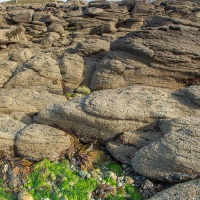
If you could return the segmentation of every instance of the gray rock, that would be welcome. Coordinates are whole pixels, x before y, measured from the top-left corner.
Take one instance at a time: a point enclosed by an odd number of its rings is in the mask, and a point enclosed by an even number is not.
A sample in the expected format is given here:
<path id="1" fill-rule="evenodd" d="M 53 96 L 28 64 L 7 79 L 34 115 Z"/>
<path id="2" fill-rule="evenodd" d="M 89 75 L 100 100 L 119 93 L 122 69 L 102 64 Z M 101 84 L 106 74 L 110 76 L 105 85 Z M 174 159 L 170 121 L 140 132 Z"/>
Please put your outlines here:
<path id="1" fill-rule="evenodd" d="M 61 74 L 63 78 L 64 82 L 64 86 L 68 89 L 74 89 L 78 87 L 81 83 L 83 79 L 84 66 L 84 62 L 83 58 L 76 54 L 71 54 L 65 53 L 62 57 L 59 64 L 61 72 Z"/>
<path id="2" fill-rule="evenodd" d="M 30 158 L 28 159 L 39 161 L 45 158 L 47 158 L 53 161 L 59 160 L 59 159 L 63 158 L 67 150 L 70 146 L 71 142 L 70 141 L 70 136 L 65 132 L 45 125 L 37 124 L 32 124 L 30 125 L 24 129 L 17 135 L 15 144 L 16 146 L 16 150 L 18 155 L 23 157 Z"/>
<path id="3" fill-rule="evenodd" d="M 197 180 L 187 181 L 188 182 L 178 184 L 170 188 L 158 193 L 154 196 L 149 199 L 150 200 L 175 200 L 179 199 L 184 200 L 190 200 L 194 199 L 195 200 L 200 199 L 200 179 L 195 179 Z"/>
<path id="4" fill-rule="evenodd" d="M 57 23 L 52 23 L 54 24 L 49 25 L 47 29 L 48 32 L 55 32 L 61 34 L 65 33 L 64 32 L 64 30 L 63 26 Z"/>
<path id="5" fill-rule="evenodd" d="M 91 8 L 86 8 L 83 12 L 84 15 L 95 16 L 102 14 L 104 11 L 104 10 L 100 8 L 90 7 Z"/>
<path id="6" fill-rule="evenodd" d="M 18 62 L 23 62 L 28 60 L 33 56 L 31 51 L 27 48 L 22 48 L 24 49 L 17 49 L 16 51 L 12 52 L 10 56 L 10 60 Z"/>
<path id="7" fill-rule="evenodd" d="M 200 87 L 199 85 L 197 86 L 193 86 L 186 88 L 180 90 L 188 95 L 187 96 L 192 100 L 192 101 L 200 106 Z"/>
<path id="8" fill-rule="evenodd" d="M 14 146 L 15 138 L 18 132 L 24 128 L 27 125 L 19 121 L 15 120 L 11 117 L 8 115 L 4 114 L 0 114 L 0 158 L 5 156 L 6 154 L 10 156 L 14 157 L 15 153 L 14 152 Z"/>
<path id="9" fill-rule="evenodd" d="M 200 172 L 200 162 L 199 158 L 200 152 L 200 145 L 199 141 L 200 133 L 199 131 L 200 127 L 200 118 L 181 118 L 179 119 L 175 119 L 169 122 L 162 122 L 159 126 L 164 133 L 164 137 L 156 142 L 142 148 L 136 152 L 132 160 L 132 164 L 134 169 L 139 173 L 145 176 L 150 177 L 154 179 L 161 180 L 165 180 L 173 182 L 178 182 L 186 180 L 197 177 Z"/>
<path id="10" fill-rule="evenodd" d="M 56 62 L 57 61 L 52 58 L 51 58 L 50 54 L 41 53 L 33 57 L 21 66 L 21 67 L 15 75 L 5 84 L 5 88 L 24 88 L 38 90 L 45 90 L 49 91 L 53 93 L 61 94 L 63 93 L 62 84 L 62 77 L 60 73 L 60 69 Z"/>
<path id="11" fill-rule="evenodd" d="M 18 63 L 17 62 L 9 61 L 3 61 L 5 62 L 1 62 L 0 65 L 0 87 L 3 87 L 6 82 L 9 81 L 10 78 L 13 74 L 17 68 L 18 67 Z"/>
<path id="12" fill-rule="evenodd" d="M 84 41 L 79 43 L 78 44 L 76 48 L 78 51 L 86 55 L 91 54 L 104 53 L 109 51 L 110 49 L 110 43 L 104 40 L 96 39 L 88 39 Z"/>
<path id="13" fill-rule="evenodd" d="M 118 39 L 111 43 L 111 50 L 103 60 L 98 65 L 91 82 L 91 89 L 95 90 L 113 88 L 123 87 L 136 84 L 142 84 L 159 87 L 175 89 L 183 87 L 191 79 L 196 78 L 198 82 L 199 78 L 199 61 L 200 53 L 199 46 L 200 36 L 198 33 L 198 28 L 180 25 L 173 25 L 160 28 L 153 28 L 130 33 Z M 114 62 L 121 62 L 120 66 L 124 67 L 121 70 L 115 69 L 119 67 L 112 64 Z"/>
<path id="14" fill-rule="evenodd" d="M 11 17 L 12 21 L 16 22 L 17 23 L 28 23 L 32 21 L 32 17 L 34 13 L 34 11 L 30 9 L 26 9 L 28 10 L 13 10 L 8 12 L 8 15 Z"/>
<path id="15" fill-rule="evenodd" d="M 0 16 L 0 26 L 7 26 L 7 23 L 5 19 L 1 14 Z"/>
<path id="16" fill-rule="evenodd" d="M 113 22 L 109 22 L 109 23 L 98 26 L 95 27 L 91 29 L 90 34 L 93 35 L 102 35 L 104 33 L 109 33 L 117 31 L 117 29 L 115 27 L 115 23 Z"/>
<path id="17" fill-rule="evenodd" d="M 181 117 L 194 116 L 198 116 L 200 112 L 199 107 L 194 104 L 185 96 L 179 96 L 172 94 L 170 90 L 144 86 L 137 86 L 133 87 L 129 87 L 121 89 L 106 90 L 94 92 L 89 95 L 84 97 L 81 99 L 76 99 L 72 101 L 57 105 L 53 107 L 42 110 L 37 117 L 38 122 L 46 124 L 55 124 L 67 130 L 73 130 L 78 136 L 84 140 L 90 140 L 93 138 L 98 138 L 103 141 L 110 139 L 117 135 L 117 134 L 132 130 L 133 131 L 139 129 L 152 129 L 159 120 L 164 119 L 171 119 Z"/>
<path id="18" fill-rule="evenodd" d="M 0 89 L 0 113 L 14 113 L 18 112 L 28 114 L 33 114 L 38 112 L 38 111 L 46 106 L 55 104 L 57 103 L 66 102 L 66 98 L 63 96 L 52 94 L 45 91 L 38 92 L 38 91 L 27 89 Z"/>

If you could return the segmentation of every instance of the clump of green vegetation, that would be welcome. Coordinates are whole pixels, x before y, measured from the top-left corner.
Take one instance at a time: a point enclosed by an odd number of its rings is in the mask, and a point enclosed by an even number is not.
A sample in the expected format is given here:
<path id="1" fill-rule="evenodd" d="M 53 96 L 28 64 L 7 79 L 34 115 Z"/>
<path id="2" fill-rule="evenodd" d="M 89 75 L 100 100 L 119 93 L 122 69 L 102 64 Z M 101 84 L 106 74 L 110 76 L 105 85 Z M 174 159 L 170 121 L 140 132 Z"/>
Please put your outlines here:
<path id="1" fill-rule="evenodd" d="M 121 176 L 123 172 L 122 168 L 119 164 L 115 163 L 108 163 L 106 166 L 110 171 L 114 172 L 117 176 Z"/>
<path id="2" fill-rule="evenodd" d="M 134 187 L 133 187 L 129 184 L 128 183 L 125 187 L 126 193 L 128 194 L 128 198 L 130 199 L 137 200 L 142 200 L 143 199 L 138 189 Z"/>
<path id="3" fill-rule="evenodd" d="M 108 184 L 114 186 L 118 185 L 117 184 L 116 180 L 112 179 L 114 178 L 109 177 L 105 177 L 103 180 Z"/>
<path id="4" fill-rule="evenodd" d="M 86 86 L 85 85 L 78 87 L 76 90 L 77 93 L 80 93 L 85 95 L 89 95 L 91 92 L 91 90 Z"/>
<path id="5" fill-rule="evenodd" d="M 3 200 L 15 200 L 16 198 L 10 193 L 9 189 L 4 187 L 3 184 L 3 180 L 4 179 L 0 178 L 0 199 Z"/>
<path id="6" fill-rule="evenodd" d="M 79 176 L 78 173 L 72 171 L 69 167 L 69 162 L 65 160 L 59 163 L 51 162 L 48 160 L 44 160 L 36 165 L 33 172 L 29 177 L 28 183 L 26 186 L 29 191 L 33 196 L 35 200 L 39 200 L 42 198 L 48 198 L 58 200 L 62 198 L 66 198 L 72 200 L 76 200 L 80 199 L 84 200 L 88 200 L 89 194 L 95 190 L 98 184 L 96 179 L 92 178 L 84 179 Z"/>
<path id="7" fill-rule="evenodd" d="M 66 94 L 66 95 L 68 99 L 69 100 L 70 100 L 74 97 L 80 97 L 85 95 L 89 95 L 91 92 L 91 91 L 87 86 L 83 85 L 79 87 L 73 92 L 69 93 Z"/>
<path id="8" fill-rule="evenodd" d="M 78 200 L 89 200 L 91 195 L 93 196 L 100 194 L 97 192 L 103 190 L 104 194 L 107 191 L 111 190 L 114 192 L 109 192 L 106 194 L 106 199 L 111 200 L 124 200 L 129 199 L 138 200 L 142 200 L 141 196 L 138 190 L 131 185 L 127 184 L 122 187 L 117 187 L 117 180 L 109 176 L 105 176 L 101 181 L 97 178 L 102 175 L 107 173 L 99 168 L 93 170 L 94 174 L 97 174 L 97 176 L 93 176 L 91 171 L 90 176 L 80 176 L 80 171 L 76 170 L 74 171 L 70 169 L 70 164 L 68 160 L 64 160 L 59 162 L 52 162 L 46 159 L 35 165 L 33 172 L 29 175 L 28 182 L 25 186 L 26 190 L 33 196 L 34 200 L 40 200 L 46 198 L 57 200 L 63 199 Z M 115 171 L 116 174 L 121 175 L 122 171 L 118 164 L 114 163 L 108 163 L 107 166 L 110 170 Z M 7 198 L 1 198 L 3 200 Z M 6 199 L 12 199 L 11 197 Z M 85 172 L 89 174 L 86 170 Z"/>

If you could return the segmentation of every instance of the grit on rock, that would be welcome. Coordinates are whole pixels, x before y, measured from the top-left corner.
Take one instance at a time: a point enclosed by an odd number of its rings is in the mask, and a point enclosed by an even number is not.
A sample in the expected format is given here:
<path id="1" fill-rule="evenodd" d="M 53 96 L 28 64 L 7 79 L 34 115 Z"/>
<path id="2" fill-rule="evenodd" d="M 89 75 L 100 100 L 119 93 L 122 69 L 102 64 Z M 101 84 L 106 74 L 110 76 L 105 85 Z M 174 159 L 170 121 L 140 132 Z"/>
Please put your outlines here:
<path id="1" fill-rule="evenodd" d="M 49 2 L 30 3 L 19 0 L 16 4 L 0 3 L 0 167 L 5 158 L 13 161 L 25 159 L 29 162 L 37 162 L 46 159 L 56 162 L 74 153 L 78 140 L 84 143 L 92 143 L 88 150 L 98 144 L 102 145 L 114 159 L 132 170 L 135 177 L 143 177 L 134 180 L 130 178 L 130 185 L 143 181 L 138 187 L 144 197 L 154 200 L 181 199 L 185 200 L 200 199 L 199 195 L 200 157 L 200 2 L 196 0 L 189 1 L 183 0 L 172 1 L 156 0 L 152 2 L 147 1 L 125 0 L 113 2 L 103 0 L 86 2 L 85 1 Z M 28 191 L 11 189 L 12 183 L 10 188 L 20 200 L 33 199 L 32 195 Z M 107 189 L 102 187 L 96 191 L 96 195 Z M 88 149 L 87 147 L 81 159 L 85 159 Z M 160 190 L 155 185 L 159 182 L 162 186 Z M 5 178 L 4 174 L 0 174 L 0 185 L 1 177 Z M 76 162 L 71 158 L 72 166 Z M 123 187 L 123 182 L 118 187 Z"/>

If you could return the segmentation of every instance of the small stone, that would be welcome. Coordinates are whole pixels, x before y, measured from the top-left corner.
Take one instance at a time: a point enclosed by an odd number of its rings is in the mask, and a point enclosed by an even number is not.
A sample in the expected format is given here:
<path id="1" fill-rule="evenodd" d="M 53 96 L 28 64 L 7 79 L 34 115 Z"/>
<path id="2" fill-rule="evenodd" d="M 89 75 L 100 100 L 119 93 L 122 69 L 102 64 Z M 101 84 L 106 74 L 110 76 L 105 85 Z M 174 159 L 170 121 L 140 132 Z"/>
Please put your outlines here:
<path id="1" fill-rule="evenodd" d="M 120 181 L 118 184 L 117 182 L 117 187 L 122 187 L 123 185 L 122 181 L 121 183 Z"/>
<path id="2" fill-rule="evenodd" d="M 80 172 L 79 170 L 79 176 L 82 178 L 86 178 L 86 177 L 88 173 L 85 171 L 81 170 Z"/>
<path id="3" fill-rule="evenodd" d="M 110 171 L 106 171 L 108 172 L 105 172 L 105 176 L 108 177 L 112 178 L 113 180 L 117 180 L 117 176 L 114 172 Z"/>
<path id="4" fill-rule="evenodd" d="M 33 200 L 33 198 L 31 194 L 30 195 L 27 191 L 23 191 L 19 193 L 18 196 L 18 200 Z"/>
<path id="5" fill-rule="evenodd" d="M 131 177 L 127 176 L 126 175 L 124 179 L 126 184 L 133 184 L 134 182 L 134 181 Z"/>
<path id="6" fill-rule="evenodd" d="M 122 164 L 122 168 L 125 169 L 128 167 L 126 164 Z"/>

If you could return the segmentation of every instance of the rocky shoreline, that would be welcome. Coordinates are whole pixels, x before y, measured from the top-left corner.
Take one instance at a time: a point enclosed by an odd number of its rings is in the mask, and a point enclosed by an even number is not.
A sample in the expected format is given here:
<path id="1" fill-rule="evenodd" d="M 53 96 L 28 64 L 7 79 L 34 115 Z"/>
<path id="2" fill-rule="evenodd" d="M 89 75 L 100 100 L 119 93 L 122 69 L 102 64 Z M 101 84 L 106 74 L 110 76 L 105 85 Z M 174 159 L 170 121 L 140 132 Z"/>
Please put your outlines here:
<path id="1" fill-rule="evenodd" d="M 200 155 L 200 9 L 200 2 L 196 0 L 188 1 L 184 0 L 157 0 L 153 2 L 124 0 L 119 2 L 97 1 L 86 2 L 82 1 L 53 2 L 49 3 L 30 3 L 21 0 L 17 3 L 0 3 L 0 169 L 0 199 L 16 199 L 20 200 L 45 199 L 94 200 L 106 199 L 110 200 L 141 199 L 161 200 L 182 199 L 187 200 L 200 199 Z M 93 185 L 87 192 L 83 188 L 83 193 L 74 192 L 76 187 L 84 188 L 85 184 Z M 39 176 L 40 184 L 36 181 L 38 174 L 43 174 L 43 180 Z M 71 174 L 71 179 L 66 179 L 67 174 Z M 100 175 L 94 176 L 95 169 Z M 62 172 L 65 177 L 60 181 Z M 65 168 L 69 171 L 61 172 Z M 67 189 L 71 187 L 71 194 Z"/>

